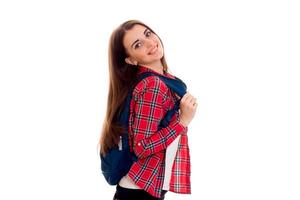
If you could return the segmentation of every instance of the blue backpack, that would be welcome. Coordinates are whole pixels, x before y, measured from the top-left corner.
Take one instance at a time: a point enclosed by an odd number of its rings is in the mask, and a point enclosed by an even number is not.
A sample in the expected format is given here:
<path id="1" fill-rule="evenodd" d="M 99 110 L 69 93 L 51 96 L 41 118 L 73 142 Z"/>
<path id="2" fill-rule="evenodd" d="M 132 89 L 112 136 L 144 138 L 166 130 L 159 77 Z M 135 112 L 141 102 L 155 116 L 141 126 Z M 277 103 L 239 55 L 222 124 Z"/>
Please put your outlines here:
<path id="1" fill-rule="evenodd" d="M 118 147 L 113 148 L 109 150 L 107 154 L 104 156 L 100 154 L 101 164 L 101 170 L 107 182 L 111 185 L 116 185 L 121 179 L 124 176 L 129 172 L 131 166 L 137 159 L 136 155 L 130 151 L 128 131 L 130 104 L 132 97 L 132 91 L 130 91 L 127 97 L 124 105 L 123 110 L 118 118 L 119 122 L 123 125 L 126 131 L 120 137 L 120 141 Z M 149 76 L 156 76 L 160 78 L 171 90 L 181 97 L 186 93 L 186 87 L 185 83 L 178 78 L 173 79 L 151 72 L 145 72 L 138 76 L 137 83 Z M 161 121 L 159 128 L 160 129 L 168 126 L 173 115 L 179 108 L 180 100 L 178 100 L 175 105 L 173 109 L 169 110 Z"/>

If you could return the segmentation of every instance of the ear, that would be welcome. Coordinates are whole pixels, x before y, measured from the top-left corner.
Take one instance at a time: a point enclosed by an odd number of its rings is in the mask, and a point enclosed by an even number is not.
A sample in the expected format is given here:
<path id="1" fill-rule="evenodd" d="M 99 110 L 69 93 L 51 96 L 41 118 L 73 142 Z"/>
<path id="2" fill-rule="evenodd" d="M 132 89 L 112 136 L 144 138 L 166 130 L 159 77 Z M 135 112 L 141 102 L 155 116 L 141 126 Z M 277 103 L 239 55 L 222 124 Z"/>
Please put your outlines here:
<path id="1" fill-rule="evenodd" d="M 129 57 L 125 58 L 125 61 L 127 64 L 136 65 L 138 64 L 138 62 Z"/>

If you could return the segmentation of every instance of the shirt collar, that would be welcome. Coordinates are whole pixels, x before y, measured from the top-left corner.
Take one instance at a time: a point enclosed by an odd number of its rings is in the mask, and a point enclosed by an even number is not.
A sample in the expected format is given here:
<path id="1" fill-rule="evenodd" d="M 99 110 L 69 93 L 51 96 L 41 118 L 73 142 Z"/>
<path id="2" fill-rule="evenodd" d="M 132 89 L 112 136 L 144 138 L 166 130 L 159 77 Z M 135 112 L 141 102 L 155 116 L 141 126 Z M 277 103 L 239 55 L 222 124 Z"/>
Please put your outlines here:
<path id="1" fill-rule="evenodd" d="M 150 72 L 160 75 L 171 78 L 175 78 L 175 77 L 167 72 L 164 72 L 164 74 L 161 74 L 145 66 L 139 66 L 139 69 L 138 74 L 146 72 Z"/>

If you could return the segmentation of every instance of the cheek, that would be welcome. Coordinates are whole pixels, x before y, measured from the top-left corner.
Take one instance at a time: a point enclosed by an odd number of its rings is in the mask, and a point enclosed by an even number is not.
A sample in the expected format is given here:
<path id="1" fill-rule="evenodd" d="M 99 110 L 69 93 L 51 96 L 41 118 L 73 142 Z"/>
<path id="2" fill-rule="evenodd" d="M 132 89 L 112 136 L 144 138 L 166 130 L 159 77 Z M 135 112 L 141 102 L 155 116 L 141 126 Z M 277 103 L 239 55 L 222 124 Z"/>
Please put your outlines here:
<path id="1" fill-rule="evenodd" d="M 139 50 L 134 50 L 129 53 L 130 56 L 137 59 L 137 58 L 141 58 L 139 57 L 143 56 L 144 52 L 142 49 L 137 49 Z"/>
<path id="2" fill-rule="evenodd" d="M 158 37 L 156 41 L 158 45 L 158 47 L 159 47 L 161 52 L 163 53 L 163 46 Z"/>
<path id="3" fill-rule="evenodd" d="M 159 45 L 163 52 L 163 46 L 161 42 L 159 40 Z"/>
<path id="4" fill-rule="evenodd" d="M 162 46 L 160 39 L 157 37 L 155 37 L 156 42 L 161 46 Z"/>
<path id="5" fill-rule="evenodd" d="M 139 50 L 132 53 L 132 57 L 133 57 L 139 62 L 140 62 L 146 59 L 147 57 L 147 55 L 146 50 L 142 49 L 139 49 Z"/>

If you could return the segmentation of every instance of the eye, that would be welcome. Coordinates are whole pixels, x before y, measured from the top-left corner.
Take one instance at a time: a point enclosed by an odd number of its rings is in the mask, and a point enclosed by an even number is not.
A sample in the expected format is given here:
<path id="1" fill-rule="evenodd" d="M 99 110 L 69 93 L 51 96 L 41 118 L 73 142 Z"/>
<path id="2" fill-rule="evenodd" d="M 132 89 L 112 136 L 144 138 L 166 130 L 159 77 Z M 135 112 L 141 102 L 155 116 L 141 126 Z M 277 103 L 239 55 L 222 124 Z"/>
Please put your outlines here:
<path id="1" fill-rule="evenodd" d="M 146 32 L 145 36 L 146 34 L 146 37 L 150 37 L 151 33 L 152 35 L 151 31 L 147 31 L 149 32 Z"/>
<path id="2" fill-rule="evenodd" d="M 140 41 L 139 43 L 138 43 L 133 47 L 136 49 L 140 47 L 141 45 Z"/>

